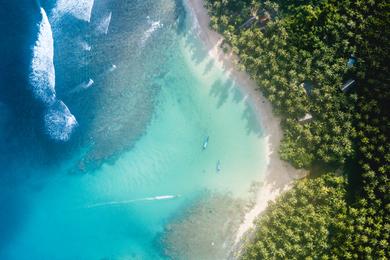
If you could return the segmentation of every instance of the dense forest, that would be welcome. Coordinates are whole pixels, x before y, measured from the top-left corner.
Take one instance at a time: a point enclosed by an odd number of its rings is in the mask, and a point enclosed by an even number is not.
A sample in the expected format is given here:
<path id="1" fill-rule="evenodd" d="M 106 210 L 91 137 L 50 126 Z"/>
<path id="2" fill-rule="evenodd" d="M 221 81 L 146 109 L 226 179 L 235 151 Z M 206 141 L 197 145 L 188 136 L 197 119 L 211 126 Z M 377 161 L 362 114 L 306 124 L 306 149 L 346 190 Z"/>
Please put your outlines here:
<path id="1" fill-rule="evenodd" d="M 389 209 L 390 146 L 389 142 L 390 124 L 389 114 L 390 94 L 389 86 L 390 80 L 390 2 L 383 0 L 272 0 L 265 1 L 246 0 L 205 0 L 211 17 L 211 27 L 220 32 L 239 58 L 238 66 L 249 73 L 260 89 L 273 105 L 275 112 L 281 117 L 284 134 L 279 155 L 296 167 L 310 169 L 311 175 L 307 179 L 299 181 L 293 189 L 279 198 L 258 221 L 256 233 L 246 244 L 242 254 L 243 259 L 273 259 L 278 258 L 301 259 L 355 259 L 359 258 L 376 259 L 390 259 L 389 244 L 390 223 Z"/>

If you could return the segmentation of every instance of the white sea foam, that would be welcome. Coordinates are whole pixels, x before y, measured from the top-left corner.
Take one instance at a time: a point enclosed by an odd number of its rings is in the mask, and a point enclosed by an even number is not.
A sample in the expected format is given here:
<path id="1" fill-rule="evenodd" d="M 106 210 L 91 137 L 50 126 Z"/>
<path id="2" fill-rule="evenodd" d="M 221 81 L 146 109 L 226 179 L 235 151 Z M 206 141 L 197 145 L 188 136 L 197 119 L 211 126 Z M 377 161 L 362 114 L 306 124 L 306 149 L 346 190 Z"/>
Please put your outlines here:
<path id="1" fill-rule="evenodd" d="M 144 34 L 141 39 L 141 40 L 140 44 L 142 48 L 143 47 L 148 39 L 150 38 L 155 31 L 163 27 L 163 24 L 159 21 L 152 21 L 148 15 L 147 17 L 148 23 L 150 26 L 144 33 Z"/>
<path id="2" fill-rule="evenodd" d="M 90 78 L 88 81 L 83 82 L 75 87 L 71 90 L 69 91 L 68 95 L 69 95 L 80 92 L 89 88 L 93 86 L 94 82 L 94 80 Z"/>
<path id="3" fill-rule="evenodd" d="M 85 89 L 90 88 L 94 83 L 94 81 L 90 78 L 86 84 L 84 84 L 86 85 L 82 87 Z"/>
<path id="4" fill-rule="evenodd" d="M 78 124 L 76 118 L 71 113 L 67 106 L 61 101 L 56 101 L 53 105 L 48 108 L 44 117 L 44 123 L 47 134 L 54 140 L 58 141 L 62 141 L 64 142 L 69 140 L 71 136 Z"/>
<path id="5" fill-rule="evenodd" d="M 109 12 L 109 14 L 103 17 L 100 22 L 96 28 L 97 32 L 103 34 L 107 34 L 108 32 L 109 26 L 111 21 L 112 13 L 113 12 Z"/>
<path id="6" fill-rule="evenodd" d="M 85 207 L 87 208 L 92 208 L 110 206 L 121 205 L 130 204 L 135 202 L 146 201 L 167 200 L 174 199 L 180 197 L 180 195 L 160 195 L 162 196 L 149 197 L 137 199 L 130 200 L 116 201 L 112 201 L 100 203 L 92 204 Z"/>
<path id="7" fill-rule="evenodd" d="M 32 61 L 30 69 L 29 78 L 30 84 L 35 98 L 47 105 L 53 104 L 55 100 L 55 70 L 53 60 L 54 53 L 53 36 L 51 26 L 45 11 L 41 8 L 42 21 L 39 24 L 39 31 L 37 40 L 33 48 L 33 54 Z"/>
<path id="8" fill-rule="evenodd" d="M 78 19 L 90 22 L 94 0 L 58 0 L 53 12 L 52 18 L 56 20 L 60 19 L 64 14 L 69 14 L 77 18 Z"/>
<path id="9" fill-rule="evenodd" d="M 86 51 L 90 51 L 92 47 L 91 46 L 89 43 L 83 40 L 81 41 L 80 42 L 81 48 Z"/>

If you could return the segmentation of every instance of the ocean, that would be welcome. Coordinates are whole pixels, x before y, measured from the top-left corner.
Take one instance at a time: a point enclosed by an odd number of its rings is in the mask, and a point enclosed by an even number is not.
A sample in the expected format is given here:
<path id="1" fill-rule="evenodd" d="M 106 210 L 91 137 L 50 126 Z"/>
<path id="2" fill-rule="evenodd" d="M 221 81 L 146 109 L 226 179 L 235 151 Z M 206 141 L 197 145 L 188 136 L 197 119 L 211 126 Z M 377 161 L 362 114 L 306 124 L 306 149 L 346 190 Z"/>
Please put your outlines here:
<path id="1" fill-rule="evenodd" d="M 103 0 L 1 1 L 0 20 L 1 37 L 0 99 L 0 259 L 225 259 L 231 254 L 235 232 L 254 195 L 254 183 L 261 181 L 267 166 L 266 143 L 263 128 L 251 106 L 239 87 L 208 53 L 199 37 L 199 28 L 185 1 L 181 0 Z"/>

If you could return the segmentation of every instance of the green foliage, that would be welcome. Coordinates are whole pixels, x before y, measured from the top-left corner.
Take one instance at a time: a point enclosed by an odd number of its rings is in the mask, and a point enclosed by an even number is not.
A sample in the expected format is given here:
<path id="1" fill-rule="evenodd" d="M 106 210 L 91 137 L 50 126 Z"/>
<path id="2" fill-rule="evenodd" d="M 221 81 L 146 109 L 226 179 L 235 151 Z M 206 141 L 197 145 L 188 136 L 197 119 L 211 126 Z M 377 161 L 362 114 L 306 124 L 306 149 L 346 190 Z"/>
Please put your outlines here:
<path id="1" fill-rule="evenodd" d="M 263 4 L 256 2 L 240 1 L 214 1 L 208 0 L 208 6 L 212 14 L 212 26 L 223 34 L 240 58 L 241 63 L 258 84 L 265 95 L 273 103 L 275 111 L 290 121 L 288 125 L 299 124 L 298 119 L 309 113 L 313 115 L 314 119 L 309 128 L 311 135 L 303 135 L 298 131 L 290 131 L 289 135 L 284 139 L 281 151 L 282 156 L 296 166 L 308 168 L 313 160 L 302 162 L 303 158 L 309 159 L 314 156 L 316 160 L 340 165 L 344 165 L 347 159 L 353 156 L 354 152 L 353 142 L 355 131 L 352 121 L 353 117 L 351 112 L 354 108 L 355 102 L 340 91 L 340 87 L 352 70 L 346 66 L 347 59 L 351 54 L 356 52 L 357 47 L 352 45 L 346 38 L 355 28 L 355 21 L 350 21 L 351 27 L 346 29 L 344 23 L 349 21 L 343 4 L 336 4 L 326 1 L 312 2 L 307 0 L 305 4 L 295 1 L 268 1 Z M 259 14 L 264 7 L 274 15 L 273 20 L 265 28 L 254 22 L 249 29 L 240 26 L 254 14 Z M 314 88 L 312 95 L 307 95 L 301 84 L 306 81 L 313 82 Z M 297 154 L 292 152 L 292 147 L 296 148 Z M 240 9 L 237 8 L 237 2 L 241 2 Z"/>
<path id="2" fill-rule="evenodd" d="M 304 259 L 308 257 L 317 258 L 323 257 L 327 255 L 330 256 L 331 231 L 337 223 L 338 219 L 347 214 L 347 207 L 345 199 L 346 189 L 346 183 L 344 177 L 335 177 L 328 174 L 323 177 L 311 180 L 307 179 L 299 181 L 293 189 L 284 194 L 274 203 L 270 205 L 267 212 L 258 221 L 257 225 L 258 229 L 254 237 L 244 250 L 243 259 Z"/>
<path id="3" fill-rule="evenodd" d="M 390 115 L 388 107 L 390 103 L 390 67 L 390 2 L 383 0 L 269 0 L 265 1 L 247 0 L 205 0 L 211 16 L 211 25 L 222 34 L 240 59 L 239 66 L 245 69 L 258 84 L 260 89 L 273 105 L 274 111 L 281 116 L 284 135 L 280 149 L 280 156 L 297 167 L 311 169 L 315 164 L 333 168 L 346 169 L 345 174 L 351 182 L 347 185 L 342 177 L 323 176 L 319 179 L 301 181 L 294 189 L 279 200 L 260 221 L 254 241 L 249 242 L 244 258 L 250 259 L 301 258 L 348 259 L 352 258 L 383 259 L 389 258 L 390 172 Z M 354 79 L 357 85 L 346 93 L 339 88 L 349 79 Z M 357 58 L 355 66 L 346 66 L 351 54 Z M 308 113 L 313 116 L 311 120 L 304 122 L 299 121 Z M 310 83 L 311 89 L 305 91 L 303 83 Z M 270 13 L 271 21 L 265 21 L 265 12 Z M 328 190 L 328 197 L 322 193 L 322 189 Z M 348 201 L 344 198 L 347 193 Z"/>
<path id="4" fill-rule="evenodd" d="M 346 259 L 386 259 L 389 255 L 388 249 L 390 228 L 388 216 L 385 216 L 374 207 L 367 207 L 367 201 L 361 200 L 356 207 L 351 207 L 346 200 L 347 190 L 347 183 L 344 177 L 327 174 L 315 179 L 306 179 L 299 181 L 294 188 L 284 194 L 268 207 L 267 211 L 256 223 L 257 231 L 252 239 L 246 242 L 242 259 Z"/>
<path id="5" fill-rule="evenodd" d="M 385 211 L 379 207 L 374 206 L 370 206 L 366 200 L 362 199 L 353 207 L 349 207 L 347 214 L 337 216 L 337 220 L 333 228 L 333 235 L 331 239 L 331 246 L 332 254 L 341 259 L 386 259 L 390 258 L 389 247 L 390 232 L 389 215 L 385 213 Z"/>

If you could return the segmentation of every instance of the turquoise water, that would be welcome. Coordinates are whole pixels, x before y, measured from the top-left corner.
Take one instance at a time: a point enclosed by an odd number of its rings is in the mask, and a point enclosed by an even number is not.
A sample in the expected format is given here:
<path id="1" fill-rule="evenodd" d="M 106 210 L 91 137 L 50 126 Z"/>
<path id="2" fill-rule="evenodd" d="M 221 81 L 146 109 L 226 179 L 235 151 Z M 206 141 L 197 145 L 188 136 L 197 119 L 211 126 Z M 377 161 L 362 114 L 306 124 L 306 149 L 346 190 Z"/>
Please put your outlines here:
<path id="1" fill-rule="evenodd" d="M 151 43 L 138 42 L 135 49 L 123 48 L 122 63 L 117 62 L 118 70 L 104 76 L 98 86 L 107 90 L 99 96 L 100 104 L 107 104 L 108 108 L 96 108 L 94 118 L 88 128 L 82 128 L 87 133 L 80 140 L 95 139 L 94 143 L 86 143 L 73 154 L 55 165 L 25 169 L 30 177 L 11 188 L 3 187 L 3 193 L 13 197 L 10 203 L 16 203 L 17 210 L 11 210 L 18 218 L 8 232 L 10 236 L 0 246 L 0 259 L 157 259 L 169 256 L 161 239 L 170 223 L 185 218 L 179 213 L 205 198 L 204 193 L 227 194 L 230 198 L 248 200 L 251 182 L 260 180 L 266 166 L 265 141 L 262 128 L 249 104 L 240 91 L 238 85 L 230 79 L 207 53 L 197 35 L 197 30 L 188 8 L 180 11 L 185 13 L 183 23 L 164 21 L 164 9 L 168 17 L 181 1 L 156 1 L 156 13 L 160 12 L 160 18 L 150 17 L 164 26 L 155 26 L 155 35 L 150 37 Z M 134 103 L 131 96 L 126 91 L 119 97 L 111 89 L 121 83 L 125 85 L 132 83 L 137 87 L 150 86 L 142 94 L 136 93 L 138 102 Z M 79 167 L 86 156 L 91 161 L 90 153 L 115 150 L 114 156 L 104 161 L 107 156 L 97 157 L 101 162 L 98 167 Z M 128 118 L 145 122 L 134 131 Z M 125 61 L 133 51 L 139 53 L 131 61 L 131 66 Z M 207 226 L 199 230 L 200 240 L 211 235 L 201 231 Z M 202 149 L 205 138 L 210 137 L 206 150 Z M 72 101 L 69 97 L 67 102 L 72 111 Z M 78 107 L 74 105 L 73 110 L 77 116 Z M 144 33 L 150 29 L 146 22 Z M 228 207 L 217 203 L 214 207 Z M 84 117 L 78 116 L 79 123 Z M 82 168 L 83 172 L 73 173 Z M 197 259 L 196 253 L 190 258 Z M 217 170 L 218 160 L 221 170 Z M 147 99 L 150 94 L 153 102 Z M 138 114 L 129 111 L 136 109 Z M 143 48 L 149 49 L 143 54 Z M 98 127 L 104 128 L 99 133 Z M 229 248 L 220 249 L 228 252 Z M 134 83 L 134 76 L 138 82 Z"/>

